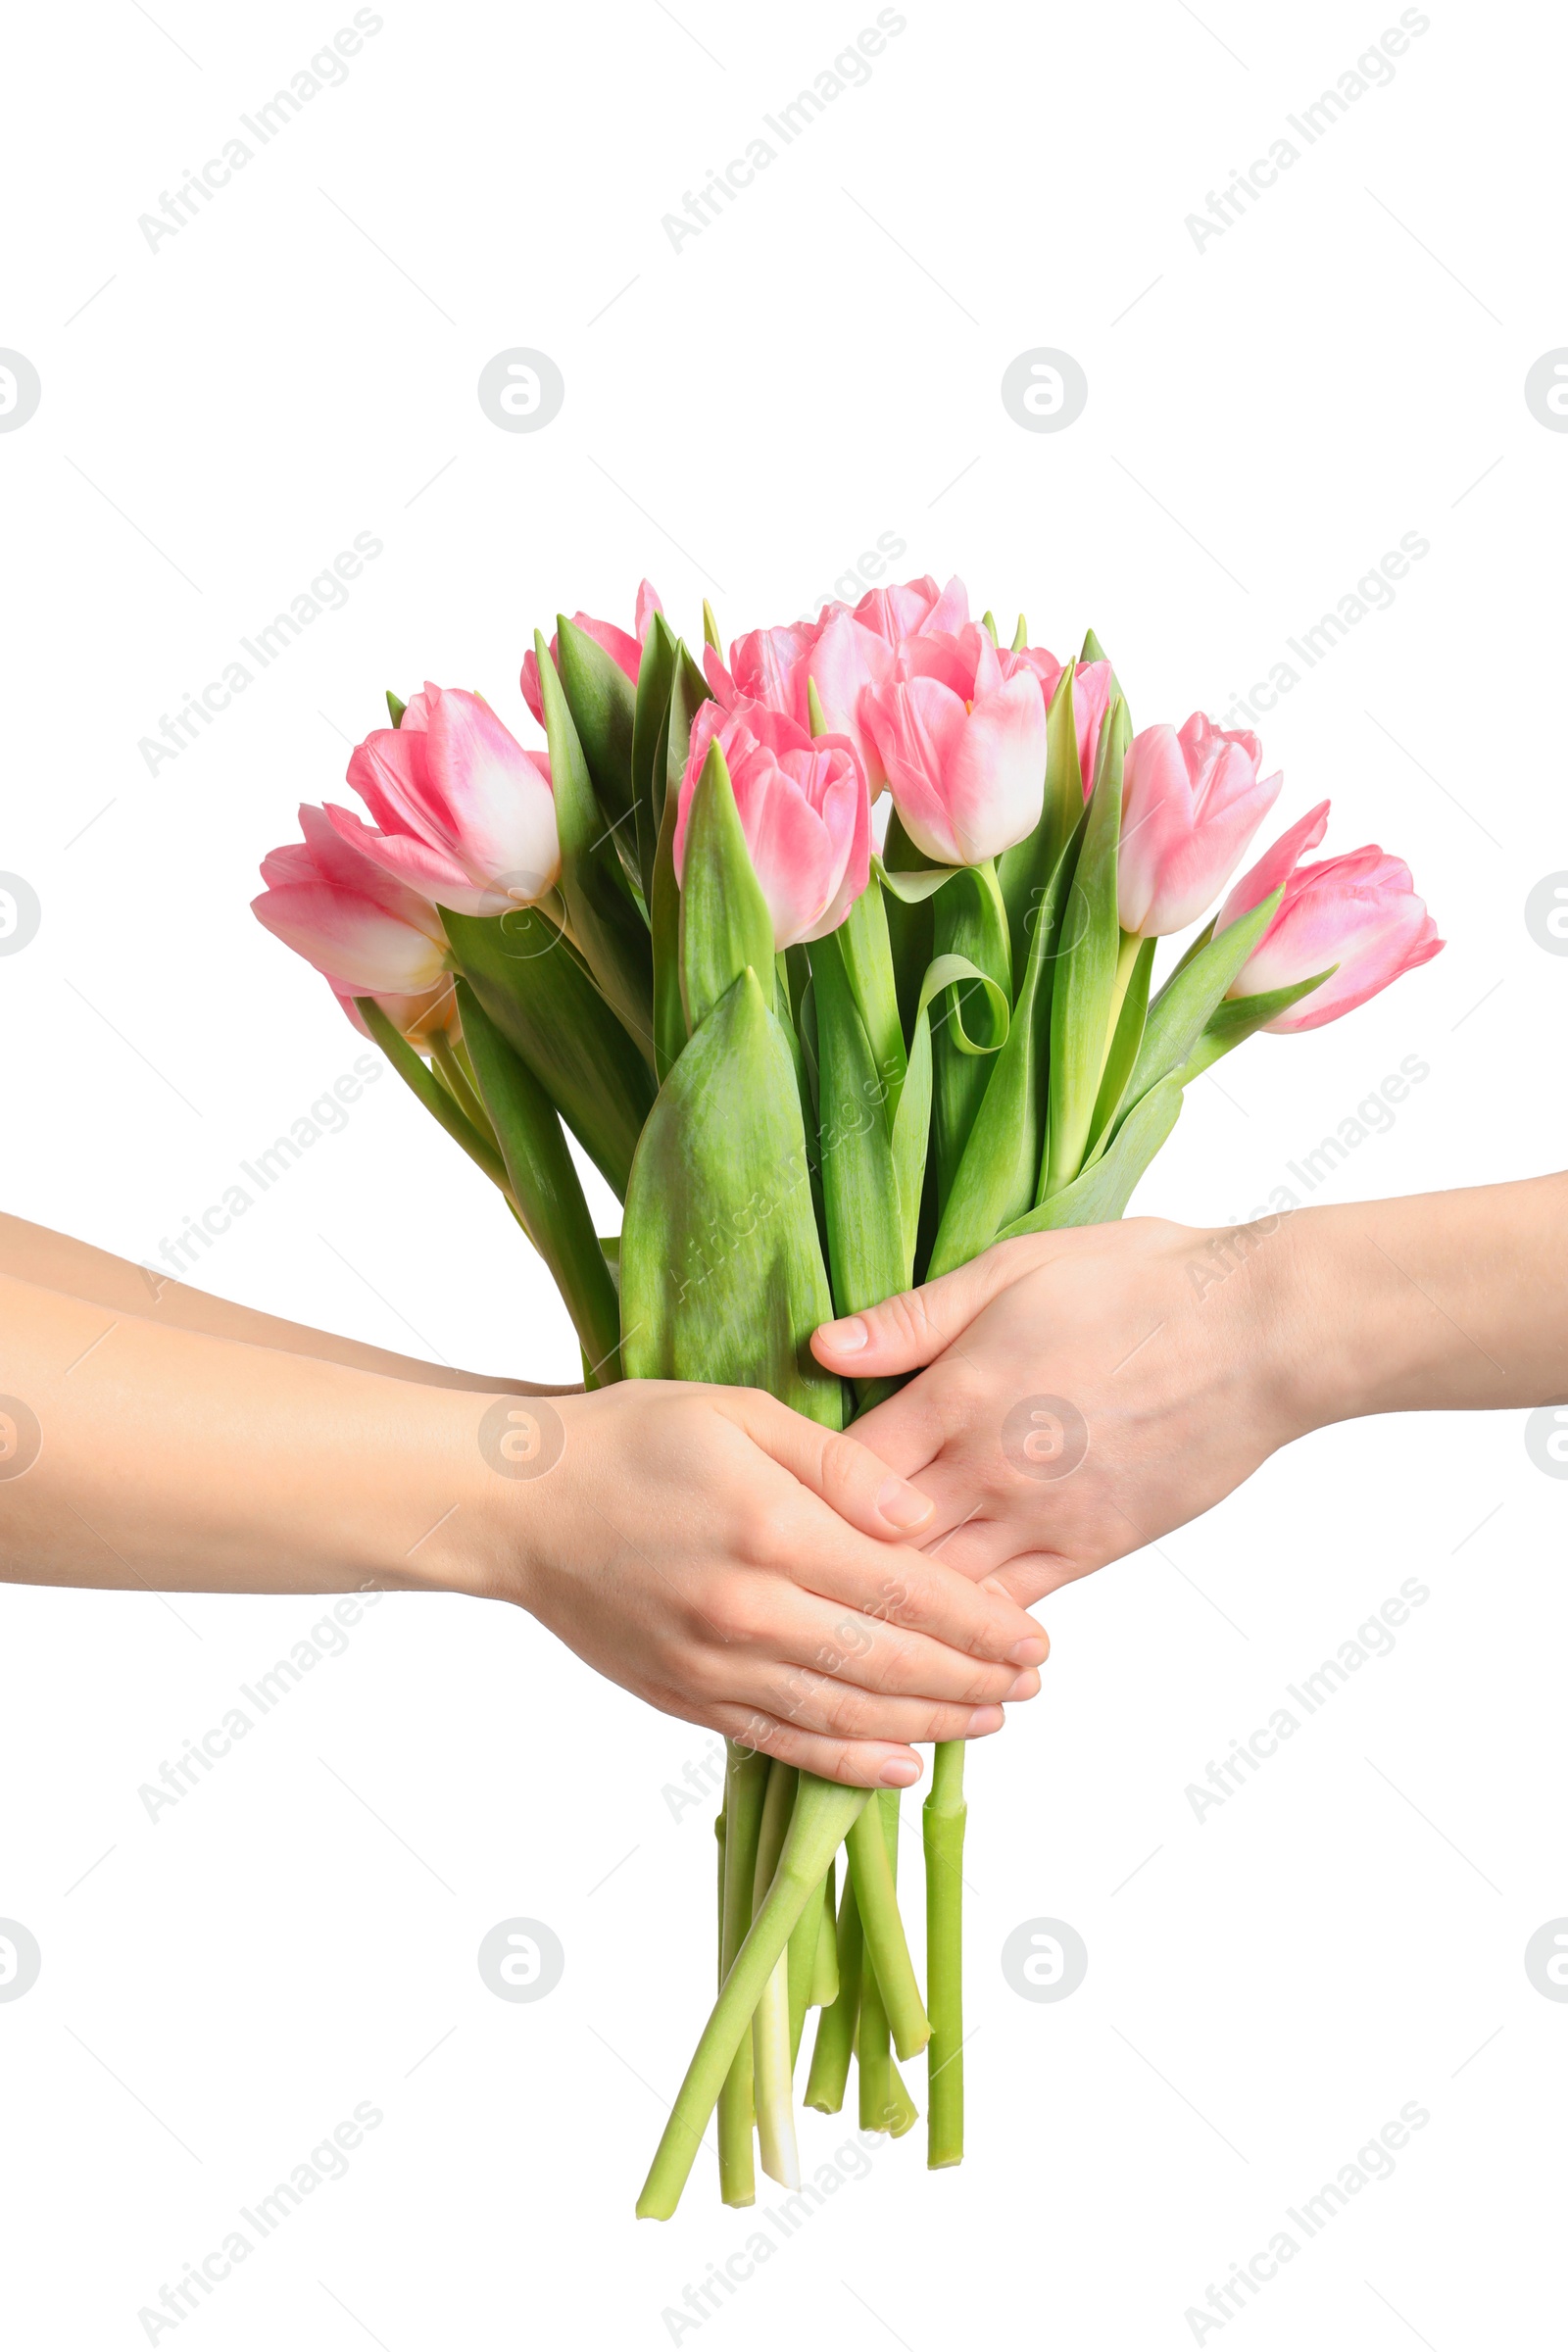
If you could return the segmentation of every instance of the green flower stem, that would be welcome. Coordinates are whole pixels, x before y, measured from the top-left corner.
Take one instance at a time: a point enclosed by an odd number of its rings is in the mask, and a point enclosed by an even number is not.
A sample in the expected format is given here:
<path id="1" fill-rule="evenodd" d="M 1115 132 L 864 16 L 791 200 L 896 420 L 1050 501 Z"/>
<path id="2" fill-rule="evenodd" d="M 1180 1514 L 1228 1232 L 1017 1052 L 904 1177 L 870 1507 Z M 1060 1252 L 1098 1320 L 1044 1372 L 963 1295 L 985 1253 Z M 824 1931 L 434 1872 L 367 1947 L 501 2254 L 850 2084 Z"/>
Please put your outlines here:
<path id="1" fill-rule="evenodd" d="M 759 2146 L 762 2171 L 791 2190 L 800 2189 L 800 2168 L 793 2108 L 789 1982 L 789 1955 L 787 1946 L 778 1956 L 756 2008 L 752 2023 Z M 808 1898 L 806 1911 L 814 1908 Z"/>
<path id="2" fill-rule="evenodd" d="M 1139 953 L 1144 944 L 1142 935 L 1124 930 L 1119 933 L 1118 952 L 1102 1059 L 1101 1076 L 1108 1056 Z"/>
<path id="3" fill-rule="evenodd" d="M 811 1900 L 807 1906 L 791 1936 L 788 1955 L 790 2052 L 792 2073 L 798 2053 L 807 2010 L 809 2005 L 819 1938 L 822 1932 L 823 1910 L 820 1900 Z"/>
<path id="4" fill-rule="evenodd" d="M 823 1881 L 823 1915 L 817 1937 L 808 2006 L 827 2008 L 837 2000 L 839 1990 L 835 1907 L 836 1861 L 830 1868 Z"/>
<path id="5" fill-rule="evenodd" d="M 907 2132 L 918 2119 L 918 2111 L 904 2082 L 897 2066 L 890 2058 L 888 2064 L 891 2111 L 891 2119 L 887 2127 L 892 2137 L 897 2138 Z"/>
<path id="6" fill-rule="evenodd" d="M 852 1876 L 846 1871 L 844 1891 L 838 1912 L 834 1943 L 839 1987 L 832 2003 L 822 2008 L 805 2096 L 805 2104 L 821 2112 L 836 2113 L 842 2109 L 858 2022 L 863 1958 L 863 1936 Z"/>
<path id="7" fill-rule="evenodd" d="M 799 2164 L 794 2126 L 790 2028 L 790 1965 L 787 1947 L 770 1973 L 754 2014 L 752 2038 L 756 2115 L 762 2171 L 791 2189 L 799 2187 Z M 776 1759 L 771 1763 L 762 1811 L 754 1875 L 753 1918 L 764 1905 L 782 1851 L 799 1782 L 798 1770 Z M 801 1917 L 807 1916 L 814 1906 L 808 1901 Z"/>
<path id="8" fill-rule="evenodd" d="M 777 1868 L 787 1835 L 799 1778 L 797 1769 L 773 1758 L 769 1763 L 755 1858 L 752 1896 L 752 1915 L 754 1919 L 763 1903 Z"/>
<path id="9" fill-rule="evenodd" d="M 866 1945 L 899 2057 L 910 2058 L 926 2045 L 930 2030 L 909 1956 L 897 1902 L 891 1855 L 880 1813 L 869 1808 L 860 1814 L 849 1836 L 850 1855 Z"/>
<path id="10" fill-rule="evenodd" d="M 892 2087 L 892 2064 L 889 2021 L 869 1950 L 863 1958 L 859 2012 L 855 2042 L 858 2083 L 858 2126 L 861 2131 L 887 2132 L 896 2110 Z"/>
<path id="11" fill-rule="evenodd" d="M 888 2017 L 881 1988 L 868 1957 L 862 1972 L 861 2008 L 856 2046 L 859 2070 L 859 2123 L 862 2130 L 884 2131 L 897 2137 L 909 2129 L 917 2114 L 892 2059 Z M 899 1860 L 900 1797 L 898 1790 L 880 1792 L 876 1807 L 895 1889 Z"/>
<path id="12" fill-rule="evenodd" d="M 963 2151 L 962 1995 L 961 1985 L 962 1858 L 966 1814 L 963 1792 L 963 1742 L 957 1741 L 936 1745 L 931 1788 L 922 1809 L 926 1886 L 927 1969 L 931 2036 L 928 2048 L 928 2169 L 937 2169 L 960 2163 Z"/>
<path id="13" fill-rule="evenodd" d="M 993 1025 L 987 991 L 978 979 L 957 982 L 946 997 L 945 1015 L 932 1029 L 933 1088 L 931 1150 L 936 1159 L 938 1206 L 944 1208 L 993 1070 L 990 1051 L 966 1051 L 959 1041 L 973 1026 L 979 1046 Z M 933 901 L 933 933 L 936 956 L 956 954 L 967 958 L 997 985 L 1008 1005 L 1012 1001 L 1009 927 L 993 860 L 957 870 Z"/>
<path id="14" fill-rule="evenodd" d="M 727 1745 L 725 1791 L 725 1865 L 720 1954 L 720 1989 L 750 1929 L 757 1848 L 770 1766 L 767 1756 L 730 1741 Z M 753 2053 L 751 2035 L 742 2034 L 718 2098 L 717 2126 L 721 2198 L 728 2205 L 743 2206 L 755 2203 Z"/>
<path id="15" fill-rule="evenodd" d="M 408 1043 L 372 997 L 355 998 L 356 1007 L 369 1032 L 409 1087 L 498 1188 L 511 1199 L 510 1177 L 487 1122 L 483 1136 L 462 1112 L 453 1097 Z"/>
<path id="16" fill-rule="evenodd" d="M 674 2213 L 706 2127 L 753 2013 L 801 1912 L 815 1893 L 830 1861 L 867 1803 L 867 1792 L 802 1774 L 786 1842 L 767 1894 L 725 1980 L 683 2081 L 636 2207 L 640 2218 L 668 2218 Z"/>
<path id="17" fill-rule="evenodd" d="M 494 1129 L 454 1048 L 450 1038 L 445 1032 L 435 1032 L 430 1039 L 432 1060 L 460 1108 L 481 1136 L 494 1140 Z"/>

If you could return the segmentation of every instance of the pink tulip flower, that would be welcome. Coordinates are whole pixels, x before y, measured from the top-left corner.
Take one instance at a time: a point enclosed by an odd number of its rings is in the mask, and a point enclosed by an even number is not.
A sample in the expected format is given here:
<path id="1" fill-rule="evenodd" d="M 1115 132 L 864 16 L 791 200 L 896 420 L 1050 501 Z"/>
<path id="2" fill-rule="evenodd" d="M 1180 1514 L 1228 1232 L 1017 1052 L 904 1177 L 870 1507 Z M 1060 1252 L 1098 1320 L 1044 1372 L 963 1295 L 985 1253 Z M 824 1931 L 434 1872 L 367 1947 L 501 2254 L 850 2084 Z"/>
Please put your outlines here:
<path id="1" fill-rule="evenodd" d="M 560 853 L 549 762 L 543 754 L 522 749 L 484 701 L 469 692 L 427 685 L 409 705 L 399 728 L 375 730 L 354 752 L 346 773 L 381 829 L 373 832 L 347 809 L 327 810 L 343 839 L 429 902 L 471 915 L 495 915 L 542 897 L 560 878 Z"/>
<path id="2" fill-rule="evenodd" d="M 869 797 L 863 772 L 849 740 L 829 734 L 815 740 L 790 716 L 759 701 L 740 701 L 728 710 L 712 698 L 701 705 L 691 731 L 689 756 L 680 790 L 673 852 L 677 879 L 683 879 L 690 806 L 711 743 L 716 740 L 724 757 L 751 858 L 772 918 L 775 950 L 821 937 L 840 925 L 868 883 L 870 847 Z"/>
<path id="3" fill-rule="evenodd" d="M 807 621 L 750 631 L 731 642 L 727 667 L 712 647 L 704 645 L 704 666 L 712 694 L 727 709 L 742 701 L 762 702 L 805 724 L 805 675 L 802 665 L 821 634 L 821 621 Z"/>
<path id="4" fill-rule="evenodd" d="M 1259 778 L 1260 747 L 1254 734 L 1218 729 L 1202 713 L 1194 713 L 1179 732 L 1166 723 L 1149 727 L 1132 740 L 1124 767 L 1122 827 L 1118 856 L 1119 915 L 1123 931 L 1146 937 L 1172 934 L 1195 920 L 1224 886 L 1281 788 L 1281 773 Z"/>
<path id="5" fill-rule="evenodd" d="M 636 601 L 633 637 L 614 625 L 579 611 L 571 616 L 575 626 L 609 653 L 627 677 L 635 684 L 638 674 L 642 649 L 655 613 L 663 612 L 661 600 L 649 580 L 641 580 Z M 536 655 L 530 650 L 523 659 L 520 681 L 521 691 L 527 707 L 541 728 L 545 725 Z M 549 641 L 552 660 L 559 662 L 559 632 Z"/>
<path id="6" fill-rule="evenodd" d="M 1316 1028 L 1355 1008 L 1404 973 L 1430 960 L 1445 946 L 1404 863 L 1371 844 L 1352 853 L 1296 868 L 1285 881 L 1285 897 L 1267 931 L 1227 993 L 1233 999 L 1273 992 L 1337 965 L 1327 981 L 1265 1025 L 1272 1031 L 1287 1034 Z M 1233 897 L 1239 898 L 1253 880 L 1250 876 Z M 1277 888 L 1282 877 L 1276 872 L 1268 887 Z M 1270 864 L 1271 852 L 1254 873 Z"/>
<path id="7" fill-rule="evenodd" d="M 896 657 L 890 646 L 841 609 L 826 619 L 751 632 L 732 642 L 727 668 L 711 648 L 705 648 L 705 670 L 714 698 L 727 709 L 745 700 L 764 703 L 810 732 L 808 685 L 815 685 L 827 732 L 845 737 L 853 744 L 875 799 L 887 781 L 861 715 L 863 690 L 890 677 Z"/>
<path id="8" fill-rule="evenodd" d="M 305 839 L 270 852 L 261 868 L 267 888 L 252 904 L 260 922 L 327 977 L 340 997 L 363 994 L 414 1002 L 451 991 L 446 968 L 446 940 L 429 900 L 398 881 L 334 826 L 332 818 L 350 813 L 304 806 L 299 812 Z"/>
<path id="9" fill-rule="evenodd" d="M 1216 934 L 1255 907 L 1288 881 L 1303 853 L 1320 845 L 1325 832 L 1331 804 L 1327 800 L 1318 804 L 1266 850 L 1260 859 L 1233 887 L 1214 922 Z"/>
<path id="10" fill-rule="evenodd" d="M 969 621 L 967 590 L 956 575 L 940 591 L 934 576 L 926 575 L 920 579 L 868 591 L 853 609 L 843 604 L 829 604 L 820 617 L 825 620 L 839 613 L 848 614 L 857 623 L 896 651 L 907 638 L 936 631 L 957 635 Z"/>
<path id="11" fill-rule="evenodd" d="M 984 626 L 969 622 L 958 632 L 931 631 L 904 640 L 890 680 L 863 691 L 861 718 L 873 742 L 906 832 L 921 853 L 942 863 L 975 865 L 1026 837 L 1041 815 L 1046 759 L 1046 709 L 1038 678 L 1025 667 L 1005 677 L 996 648 Z"/>

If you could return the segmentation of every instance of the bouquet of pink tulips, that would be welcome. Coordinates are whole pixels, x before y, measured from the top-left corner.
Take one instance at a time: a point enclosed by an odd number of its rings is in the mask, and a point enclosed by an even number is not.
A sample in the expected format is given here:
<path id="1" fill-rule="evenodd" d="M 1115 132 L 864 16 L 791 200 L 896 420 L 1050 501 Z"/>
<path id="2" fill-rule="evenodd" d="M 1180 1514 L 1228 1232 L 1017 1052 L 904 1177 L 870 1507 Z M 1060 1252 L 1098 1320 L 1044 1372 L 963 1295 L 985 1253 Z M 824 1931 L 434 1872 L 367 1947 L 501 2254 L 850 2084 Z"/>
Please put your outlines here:
<path id="1" fill-rule="evenodd" d="M 1255 1032 L 1310 1029 L 1352 1008 L 1442 946 L 1404 865 L 1374 847 L 1302 866 L 1326 827 L 1325 802 L 1268 848 L 1153 990 L 1157 940 L 1195 925 L 1225 887 L 1280 790 L 1252 736 L 1193 717 L 1133 733 L 1122 689 L 1092 633 L 1073 662 L 970 618 L 963 586 L 926 578 L 736 640 L 725 663 L 710 611 L 699 666 L 644 583 L 632 634 L 579 613 L 525 658 L 520 688 L 547 747 L 526 750 L 478 694 L 427 685 L 356 750 L 347 770 L 373 822 L 336 806 L 301 809 L 304 839 L 266 859 L 258 916 L 315 965 L 431 1112 L 501 1191 L 572 1313 L 589 1386 L 639 1376 L 752 1384 L 835 1430 L 878 1394 L 823 1372 L 808 1347 L 812 1329 L 971 1258 L 1000 1238 L 1116 1218 L 1179 1115 L 1187 1082 Z M 836 2112 L 857 2060 L 860 2126 L 904 2132 L 917 2113 L 896 2064 L 927 2051 L 928 2164 L 962 2156 L 962 1744 L 938 1746 L 924 1816 L 925 1992 L 915 1979 L 895 1889 L 898 1798 L 822 1781 L 732 1740 L 719 1823 L 719 1987 L 637 2207 L 670 2216 L 715 2106 L 722 2197 L 751 2203 L 756 2146 L 770 2177 L 798 2186 L 794 2079 L 808 2010 L 819 2010 L 804 2101 Z M 568 1135 L 625 1205 L 618 1237 L 595 1233 Z M 878 849 L 872 804 L 891 801 Z"/>

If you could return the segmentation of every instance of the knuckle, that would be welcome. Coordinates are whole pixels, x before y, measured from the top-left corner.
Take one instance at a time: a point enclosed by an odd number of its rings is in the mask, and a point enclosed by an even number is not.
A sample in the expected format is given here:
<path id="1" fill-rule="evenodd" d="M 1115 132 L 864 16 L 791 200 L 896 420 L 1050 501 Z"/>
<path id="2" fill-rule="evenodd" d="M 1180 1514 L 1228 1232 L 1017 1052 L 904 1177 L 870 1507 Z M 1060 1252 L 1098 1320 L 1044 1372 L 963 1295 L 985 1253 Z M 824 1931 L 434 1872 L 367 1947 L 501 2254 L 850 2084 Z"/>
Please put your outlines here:
<path id="1" fill-rule="evenodd" d="M 822 1441 L 819 1453 L 818 1474 L 822 1494 L 830 1502 L 841 1496 L 849 1500 L 864 1483 L 864 1466 L 868 1458 L 864 1448 L 854 1439 L 838 1433 L 826 1433 Z"/>
<path id="2" fill-rule="evenodd" d="M 902 1703 L 890 1701 L 873 1693 L 851 1690 L 841 1708 L 836 1728 L 846 1735 L 858 1739 L 900 1739 L 903 1735 L 901 1725 L 895 1718 L 903 1713 Z"/>
<path id="3" fill-rule="evenodd" d="M 724 1715 L 733 1719 L 731 1724 L 726 1724 L 727 1735 L 737 1745 L 755 1752 L 772 1756 L 780 1753 L 787 1736 L 785 1727 L 760 1710 L 746 1708 L 722 1709 Z"/>
<path id="4" fill-rule="evenodd" d="M 730 1576 L 714 1580 L 700 1604 L 700 1638 L 707 1646 L 716 1642 L 725 1647 L 752 1648 L 761 1640 L 764 1630 L 764 1614 L 760 1596 L 747 1581 Z"/>
<path id="5" fill-rule="evenodd" d="M 914 1631 L 929 1632 L 942 1614 L 941 1605 L 934 1586 L 928 1577 L 919 1579 L 906 1578 L 899 1581 L 896 1588 L 885 1594 L 887 1605 L 884 1613 L 888 1622 Z"/>
<path id="6" fill-rule="evenodd" d="M 878 1637 L 870 1622 L 860 1615 L 850 1613 L 837 1621 L 832 1630 L 832 1639 L 819 1646 L 817 1660 L 824 1672 L 838 1672 L 848 1663 L 866 1659 L 876 1646 Z"/>
<path id="7" fill-rule="evenodd" d="M 879 1311 L 891 1327 L 891 1336 L 904 1343 L 922 1347 L 931 1337 L 941 1337 L 930 1311 L 924 1292 L 920 1290 L 907 1290 L 894 1295 Z"/>
<path id="8" fill-rule="evenodd" d="M 800 1551 L 798 1500 L 806 1499 L 787 1494 L 783 1495 L 750 1498 L 730 1515 L 730 1535 L 736 1555 L 749 1565 L 762 1569 L 790 1563 Z"/>
<path id="9" fill-rule="evenodd" d="M 916 1635 L 904 1635 L 893 1629 L 886 1629 L 876 1643 L 873 1663 L 878 1687 L 885 1690 L 909 1688 L 918 1680 L 924 1652 L 924 1639 Z"/>

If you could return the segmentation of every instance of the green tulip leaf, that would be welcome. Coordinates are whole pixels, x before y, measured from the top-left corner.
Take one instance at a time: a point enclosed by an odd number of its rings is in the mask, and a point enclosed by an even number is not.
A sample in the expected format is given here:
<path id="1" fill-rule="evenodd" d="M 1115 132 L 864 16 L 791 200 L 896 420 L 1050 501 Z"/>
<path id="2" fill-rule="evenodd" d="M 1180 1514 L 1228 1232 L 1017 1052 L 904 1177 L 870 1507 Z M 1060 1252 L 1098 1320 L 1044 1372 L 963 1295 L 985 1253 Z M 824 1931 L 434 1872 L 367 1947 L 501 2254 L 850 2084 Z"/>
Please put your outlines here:
<path id="1" fill-rule="evenodd" d="M 655 777 L 655 795 L 662 815 L 663 798 L 671 794 L 678 795 L 688 760 L 691 728 L 701 705 L 712 697 L 703 673 L 682 642 L 678 641 L 669 706 L 667 739 L 662 784 Z"/>
<path id="2" fill-rule="evenodd" d="M 723 754 L 716 739 L 711 742 L 689 806 L 680 887 L 679 941 L 681 994 L 689 1030 L 694 1032 L 748 965 L 760 975 L 772 973 L 774 952 L 772 919 L 752 863 Z"/>
<path id="3" fill-rule="evenodd" d="M 1109 661 L 1094 629 L 1089 627 L 1086 633 L 1079 660 L 1084 662 Z M 1110 697 L 1125 699 L 1122 686 L 1112 665 L 1110 672 Z"/>
<path id="4" fill-rule="evenodd" d="M 655 612 L 644 644 L 635 692 L 631 762 L 631 786 L 638 865 L 644 901 L 651 913 L 663 789 L 663 769 L 660 755 L 663 742 L 678 644 L 662 613 Z"/>
<path id="5" fill-rule="evenodd" d="M 1284 895 L 1280 889 L 1204 944 L 1183 961 L 1150 1006 L 1135 1065 L 1123 1098 L 1131 1105 L 1164 1077 L 1183 1069 L 1197 1049 L 1209 1019 L 1270 924 Z"/>
<path id="6" fill-rule="evenodd" d="M 873 858 L 873 872 L 885 891 L 906 906 L 922 906 L 945 886 L 969 869 L 957 866 L 900 870 L 890 870 L 882 860 Z"/>
<path id="7" fill-rule="evenodd" d="M 647 1063 L 598 990 L 570 944 L 543 906 L 530 906 L 486 919 L 439 909 L 454 957 L 490 1020 L 526 1063 L 617 1196 L 623 1200 L 638 1137 L 656 1092 Z"/>
<path id="8" fill-rule="evenodd" d="M 1303 981 L 1273 991 L 1243 998 L 1223 1000 L 1213 1010 L 1201 1036 L 1180 1074 L 1183 1086 L 1296 1003 L 1319 987 L 1339 968 L 1337 963 Z"/>
<path id="9" fill-rule="evenodd" d="M 1107 1138 L 1126 1093 L 1145 1031 L 1150 986 L 1156 942 L 1152 936 L 1139 944 L 1107 1054 L 1092 1121 L 1090 1158 L 1095 1158 Z"/>
<path id="10" fill-rule="evenodd" d="M 841 1317 L 877 1303 L 908 1283 L 909 1271 L 904 1249 L 899 1184 L 888 1116 L 889 1083 L 876 1061 L 847 970 L 840 930 L 812 943 L 811 967 L 816 1005 L 819 1063 L 819 1152 L 834 1309 Z"/>
<path id="11" fill-rule="evenodd" d="M 1034 915 L 1057 868 L 1063 850 L 1081 821 L 1085 804 L 1075 720 L 1073 665 L 1064 667 L 1049 708 L 1047 721 L 1047 762 L 1041 818 L 1031 833 L 998 858 L 998 875 L 1007 912 L 1013 969 L 1016 974 L 1024 971 L 1034 927 Z"/>
<path id="12" fill-rule="evenodd" d="M 1053 997 L 1047 1153 L 1037 1198 L 1046 1199 L 1076 1178 L 1087 1151 L 1111 1030 L 1121 943 L 1117 898 L 1117 849 L 1121 810 L 1121 774 L 1128 739 L 1124 704 L 1112 704 L 1102 731 L 1098 772 L 1064 917 L 1064 943 L 1058 957 Z"/>
<path id="13" fill-rule="evenodd" d="M 688 1033 L 681 993 L 679 941 L 680 929 L 680 894 L 673 863 L 673 838 L 677 814 L 675 795 L 665 798 L 655 863 L 650 904 L 654 976 L 653 995 L 657 1076 L 661 1086 L 684 1048 Z"/>
<path id="14" fill-rule="evenodd" d="M 930 1134 L 933 1086 L 933 1051 L 929 1007 L 947 989 L 972 982 L 987 998 L 994 1027 L 1006 1028 L 1000 1047 L 967 1045 L 967 1050 L 978 1054 L 1004 1050 L 1011 1028 L 1004 990 L 964 957 L 949 955 L 930 961 L 916 1000 L 906 1079 L 893 1123 L 893 1157 L 898 1180 L 906 1262 L 910 1270 L 905 1280 L 913 1280 Z"/>
<path id="15" fill-rule="evenodd" d="M 879 876 L 873 871 L 864 892 L 854 902 L 846 918 L 835 934 L 856 1006 L 863 1023 L 874 1065 L 885 1088 L 889 1126 L 897 1107 L 907 1060 L 899 1010 L 897 984 L 885 900 Z"/>
<path id="16" fill-rule="evenodd" d="M 535 649 L 549 748 L 562 861 L 562 891 L 566 904 L 569 929 L 597 985 L 653 1069 L 655 1059 L 652 1015 L 652 956 L 647 920 L 634 905 L 622 877 L 619 858 L 609 837 L 572 713 L 542 636 L 535 632 Z"/>
<path id="17" fill-rule="evenodd" d="M 901 1023 L 906 1046 L 912 1045 L 916 1005 L 923 978 L 933 956 L 933 916 L 929 902 L 906 903 L 898 896 L 898 877 L 913 876 L 925 862 L 910 843 L 894 807 L 890 813 L 881 857 L 873 866 L 883 890 Z"/>
<path id="18" fill-rule="evenodd" d="M 485 1013 L 472 988 L 459 979 L 457 993 L 464 1037 L 482 1102 L 496 1134 L 519 1211 L 572 1316 L 594 1386 L 619 1379 L 619 1312 L 616 1293 L 554 1105 L 531 1071 Z"/>
<path id="19" fill-rule="evenodd" d="M 1062 919 L 1084 826 L 1083 818 L 1063 848 L 1042 899 L 1030 908 L 1023 978 L 1007 1031 L 944 1207 L 926 1275 L 928 1280 L 981 1253 L 1001 1230 L 1033 1203 L 1044 1140 L 1053 986 Z"/>
<path id="20" fill-rule="evenodd" d="M 1181 1079 L 1173 1077 L 1160 1081 L 1128 1115 L 1107 1151 L 1074 1181 L 1005 1228 L 998 1239 L 1007 1240 L 1034 1233 L 1113 1221 L 1122 1216 L 1140 1179 L 1175 1126 L 1183 1102 Z"/>
<path id="21" fill-rule="evenodd" d="M 609 823 L 626 818 L 633 808 L 632 766 L 637 692 L 615 659 L 595 640 L 564 615 L 558 615 L 558 661 L 560 681 L 573 720 L 592 783 Z"/>
<path id="22" fill-rule="evenodd" d="M 1011 967 L 1007 918 L 992 861 L 958 870 L 952 885 L 938 897 L 933 911 L 936 959 L 958 956 L 974 966 L 980 984 L 956 984 L 945 1015 L 933 1023 L 933 1125 L 938 1213 L 944 1208 L 992 1074 L 994 1054 L 1004 1044 L 1008 1029 L 1008 1013 L 997 1009 L 995 1000 L 1011 1004 Z M 976 1036 L 972 1022 L 990 1012 L 991 1037 Z"/>
<path id="23" fill-rule="evenodd" d="M 809 1174 L 790 1052 L 754 970 L 748 969 L 698 1026 L 661 1091 L 643 1133 L 628 1192 L 620 1253 L 623 1363 L 633 1377 L 692 1379 L 760 1387 L 825 1427 L 842 1426 L 841 1383 L 817 1367 L 808 1346 L 811 1331 L 833 1311 L 811 1206 Z M 764 968 L 771 993 L 771 954 Z"/>

